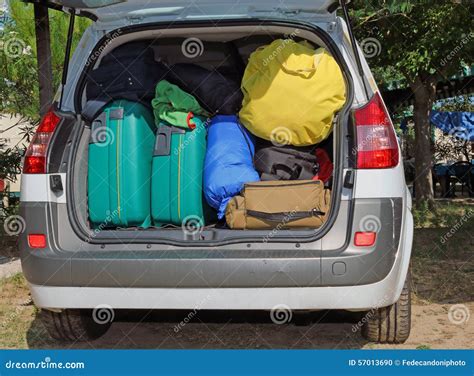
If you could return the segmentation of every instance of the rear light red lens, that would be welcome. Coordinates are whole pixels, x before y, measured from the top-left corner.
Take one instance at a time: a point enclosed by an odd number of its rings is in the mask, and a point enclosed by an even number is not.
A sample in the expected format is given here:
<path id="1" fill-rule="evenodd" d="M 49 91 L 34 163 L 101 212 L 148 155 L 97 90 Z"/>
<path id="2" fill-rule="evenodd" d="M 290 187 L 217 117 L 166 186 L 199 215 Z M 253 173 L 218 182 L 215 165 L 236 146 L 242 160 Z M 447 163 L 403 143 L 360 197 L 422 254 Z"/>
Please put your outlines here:
<path id="1" fill-rule="evenodd" d="M 26 152 L 23 170 L 23 173 L 28 174 L 42 174 L 46 173 L 46 162 L 47 150 L 52 136 L 56 127 L 61 119 L 54 112 L 50 111 L 43 118 L 38 127 Z"/>
<path id="2" fill-rule="evenodd" d="M 356 232 L 354 238 L 354 245 L 360 247 L 367 247 L 371 246 L 375 244 L 376 237 L 376 233 L 374 232 Z"/>
<path id="3" fill-rule="evenodd" d="M 397 139 L 391 122 L 379 93 L 376 93 L 369 103 L 362 108 L 355 111 L 355 121 L 357 129 L 357 168 L 362 169 L 378 169 L 395 167 L 399 162 L 399 156 Z"/>
<path id="4" fill-rule="evenodd" d="M 29 234 L 28 237 L 28 243 L 30 248 L 41 249 L 46 248 L 46 236 L 43 234 Z"/>
<path id="5" fill-rule="evenodd" d="M 42 156 L 25 156 L 24 166 L 23 171 L 23 173 L 28 174 L 42 174 L 46 173 L 46 158 Z"/>
<path id="6" fill-rule="evenodd" d="M 37 132 L 43 132 L 50 133 L 54 132 L 55 129 L 60 120 L 60 118 L 52 111 L 51 111 L 46 114 L 45 115 L 42 120 L 38 127 Z"/>

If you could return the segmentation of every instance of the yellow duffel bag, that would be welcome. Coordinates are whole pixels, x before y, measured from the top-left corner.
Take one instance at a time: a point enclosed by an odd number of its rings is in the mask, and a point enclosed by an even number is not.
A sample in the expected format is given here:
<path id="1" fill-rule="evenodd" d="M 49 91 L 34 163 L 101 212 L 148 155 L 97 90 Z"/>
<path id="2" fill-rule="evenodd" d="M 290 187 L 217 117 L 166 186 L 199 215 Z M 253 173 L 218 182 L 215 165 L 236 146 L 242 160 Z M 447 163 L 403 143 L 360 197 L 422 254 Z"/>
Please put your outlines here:
<path id="1" fill-rule="evenodd" d="M 268 140 L 278 144 L 300 146 L 316 144 L 327 138 L 332 130 L 332 125 L 335 113 L 341 109 L 345 102 L 345 84 L 341 70 L 334 58 L 323 48 L 315 49 L 307 42 L 296 42 L 291 39 L 279 39 L 266 46 L 261 47 L 251 54 L 242 82 L 242 88 L 244 95 L 243 105 L 239 114 L 242 124 L 252 133 L 258 137 Z"/>

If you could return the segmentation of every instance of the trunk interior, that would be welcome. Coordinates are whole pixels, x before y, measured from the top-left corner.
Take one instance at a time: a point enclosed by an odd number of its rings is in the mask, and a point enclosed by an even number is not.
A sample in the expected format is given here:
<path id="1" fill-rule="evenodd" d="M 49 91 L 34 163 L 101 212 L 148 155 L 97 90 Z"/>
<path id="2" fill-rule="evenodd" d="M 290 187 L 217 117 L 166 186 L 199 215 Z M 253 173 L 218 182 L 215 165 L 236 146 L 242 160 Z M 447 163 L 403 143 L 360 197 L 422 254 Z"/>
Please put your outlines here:
<path id="1" fill-rule="evenodd" d="M 338 53 L 331 53 L 341 67 L 346 84 L 346 103 L 334 119 L 332 134 L 321 143 L 310 147 L 311 153 L 317 148 L 323 148 L 329 156 L 334 167 L 331 179 L 325 185 L 331 192 L 331 200 L 330 209 L 324 223 L 318 228 L 290 228 L 276 224 L 273 229 L 232 229 L 226 225 L 225 218 L 218 221 L 214 208 L 205 209 L 211 214 L 204 225 L 195 231 L 183 231 L 183 227 L 176 224 L 159 223 L 145 228 L 135 226 L 125 227 L 107 224 L 99 227 L 92 225 L 89 217 L 88 196 L 89 153 L 91 134 L 91 126 L 85 122 L 83 127 L 77 128 L 73 144 L 72 177 L 69 190 L 72 200 L 72 218 L 75 222 L 73 227 L 91 242 L 113 243 L 120 242 L 187 244 L 191 243 L 210 244 L 260 241 L 271 242 L 278 241 L 282 242 L 313 241 L 329 230 L 338 215 L 339 203 L 342 192 L 343 171 L 346 161 L 344 154 L 347 131 L 344 127 L 348 127 L 348 105 L 351 101 L 351 89 L 346 67 Z M 218 26 L 218 33 L 214 27 L 151 29 L 128 32 L 112 37 L 100 49 L 100 56 L 90 69 L 100 67 L 102 59 L 117 47 L 127 43 L 145 41 L 152 46 L 155 61 L 162 62 L 168 66 L 181 63 L 194 64 L 240 81 L 247 62 L 251 54 L 258 48 L 269 44 L 276 39 L 292 38 L 296 41 L 306 40 L 316 48 L 325 47 L 329 52 L 333 49 L 321 29 L 319 35 L 314 30 L 277 25 L 248 25 L 244 26 Z M 201 43 L 202 51 L 191 58 L 183 54 L 183 42 L 193 37 Z M 78 86 L 76 102 L 83 108 L 87 102 L 87 85 L 84 80 Z M 138 53 L 130 48 L 130 54 L 135 57 Z"/>

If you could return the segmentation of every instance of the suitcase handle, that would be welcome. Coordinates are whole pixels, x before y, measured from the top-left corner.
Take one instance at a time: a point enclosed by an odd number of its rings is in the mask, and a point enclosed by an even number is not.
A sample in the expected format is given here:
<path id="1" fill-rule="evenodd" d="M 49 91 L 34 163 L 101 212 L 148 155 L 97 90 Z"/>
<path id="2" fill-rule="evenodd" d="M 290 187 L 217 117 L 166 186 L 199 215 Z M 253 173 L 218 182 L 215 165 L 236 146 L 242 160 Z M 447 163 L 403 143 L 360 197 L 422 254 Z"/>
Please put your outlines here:
<path id="1" fill-rule="evenodd" d="M 90 139 L 89 143 L 91 144 L 100 143 L 106 142 L 107 134 L 106 130 L 107 128 L 107 114 L 103 111 L 98 117 L 93 120 L 91 126 Z"/>
<path id="2" fill-rule="evenodd" d="M 167 156 L 171 154 L 171 138 L 173 134 L 185 134 L 186 132 L 185 130 L 180 128 L 171 126 L 164 124 L 160 124 L 157 129 L 157 131 L 155 143 L 153 156 Z"/>
<path id="3" fill-rule="evenodd" d="M 93 121 L 103 110 L 111 101 L 110 99 L 100 98 L 96 98 L 98 99 L 90 100 L 88 101 L 81 114 L 81 116 L 86 122 L 90 123 L 94 122 Z"/>

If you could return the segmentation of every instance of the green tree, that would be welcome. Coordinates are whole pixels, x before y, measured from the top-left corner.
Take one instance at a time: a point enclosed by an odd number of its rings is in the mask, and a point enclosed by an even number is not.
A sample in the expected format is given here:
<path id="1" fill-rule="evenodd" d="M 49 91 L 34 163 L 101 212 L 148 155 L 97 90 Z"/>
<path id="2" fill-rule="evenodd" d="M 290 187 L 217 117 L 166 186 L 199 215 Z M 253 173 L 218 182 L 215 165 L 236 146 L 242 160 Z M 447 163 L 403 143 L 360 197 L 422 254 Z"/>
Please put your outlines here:
<path id="1" fill-rule="evenodd" d="M 408 0 L 400 1 L 388 0 L 374 1 L 354 0 L 352 15 L 355 19 L 355 32 L 363 48 L 372 42 L 378 50 L 370 55 L 370 64 L 378 67 L 380 72 L 385 72 L 385 79 L 389 76 L 396 79 L 401 78 L 414 94 L 414 114 L 416 146 L 415 150 L 416 168 L 416 199 L 420 201 L 433 201 L 433 188 L 431 174 L 433 151 L 431 145 L 430 123 L 429 119 L 431 110 L 436 97 L 436 84 L 449 78 L 462 70 L 463 65 L 472 63 L 473 49 L 473 5 L 471 1 L 451 0 L 422 1 Z"/>
<path id="2" fill-rule="evenodd" d="M 22 150 L 17 147 L 9 148 L 4 148 L 0 145 L 0 180 L 3 180 L 5 182 L 14 182 L 17 180 L 17 176 L 21 171 L 21 160 Z M 4 219 L 3 217 L 11 214 L 16 208 L 3 207 L 3 200 L 9 193 L 7 189 L 0 193 L 0 220 Z"/>
<path id="3" fill-rule="evenodd" d="M 9 14 L 11 21 L 6 24 L 0 40 L 0 100 L 0 113 L 7 113 L 23 117 L 25 121 L 37 123 L 39 119 L 39 95 L 34 15 L 32 5 L 24 3 L 19 0 L 10 0 L 9 5 Z M 62 72 L 69 20 L 69 16 L 60 11 L 50 10 L 49 14 L 50 20 L 52 64 L 53 74 L 53 88 L 59 87 Z M 77 17 L 73 41 L 73 49 L 77 44 L 85 28 L 89 25 L 90 21 L 82 17 Z"/>

